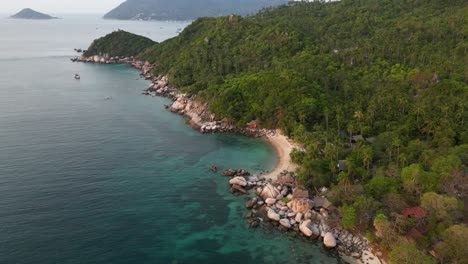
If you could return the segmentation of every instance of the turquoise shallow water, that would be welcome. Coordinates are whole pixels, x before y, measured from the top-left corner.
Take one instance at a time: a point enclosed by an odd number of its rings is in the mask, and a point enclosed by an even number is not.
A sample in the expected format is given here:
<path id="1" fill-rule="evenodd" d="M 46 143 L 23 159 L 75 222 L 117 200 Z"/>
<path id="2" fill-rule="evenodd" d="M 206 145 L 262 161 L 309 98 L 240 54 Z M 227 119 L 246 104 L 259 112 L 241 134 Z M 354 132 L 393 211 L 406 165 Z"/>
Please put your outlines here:
<path id="1" fill-rule="evenodd" d="M 141 96 L 139 92 L 149 84 L 138 78 L 138 73 L 126 66 L 99 66 L 69 62 L 74 47 L 84 47 L 98 34 L 107 33 L 117 27 L 148 36 L 159 41 L 172 36 L 178 27 L 184 27 L 186 23 L 164 22 L 141 23 L 104 21 L 93 17 L 61 16 L 65 19 L 47 22 L 0 20 L 0 155 L 0 263 L 338 263 L 337 259 L 319 245 L 265 229 L 249 229 L 243 218 L 245 198 L 229 195 L 226 179 L 209 171 L 209 165 L 216 164 L 222 168 L 244 168 L 255 172 L 271 169 L 277 161 L 273 149 L 263 141 L 232 135 L 202 135 L 186 126 L 183 118 L 165 110 L 166 99 Z M 74 73 L 80 73 L 82 80 L 76 81 L 73 77 Z"/>

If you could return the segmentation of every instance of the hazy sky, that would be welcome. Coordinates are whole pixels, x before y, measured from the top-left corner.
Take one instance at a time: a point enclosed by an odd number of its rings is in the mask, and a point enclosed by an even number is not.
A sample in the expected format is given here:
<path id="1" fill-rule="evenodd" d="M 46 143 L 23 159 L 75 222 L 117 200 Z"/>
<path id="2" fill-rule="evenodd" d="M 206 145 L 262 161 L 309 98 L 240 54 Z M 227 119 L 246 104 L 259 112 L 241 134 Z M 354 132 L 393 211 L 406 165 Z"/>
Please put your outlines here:
<path id="1" fill-rule="evenodd" d="M 0 13 L 13 13 L 17 12 L 26 7 L 33 9 L 40 12 L 52 14 L 61 13 L 102 13 L 102 15 L 126 0 L 0 0 Z"/>

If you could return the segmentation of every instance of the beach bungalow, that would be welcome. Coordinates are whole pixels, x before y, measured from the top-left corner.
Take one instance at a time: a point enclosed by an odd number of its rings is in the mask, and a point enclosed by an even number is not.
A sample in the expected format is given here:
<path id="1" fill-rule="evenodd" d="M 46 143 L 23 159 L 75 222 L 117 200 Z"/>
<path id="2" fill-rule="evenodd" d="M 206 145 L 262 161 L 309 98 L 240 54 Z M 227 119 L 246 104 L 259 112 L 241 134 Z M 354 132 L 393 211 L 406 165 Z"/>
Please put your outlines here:
<path id="1" fill-rule="evenodd" d="M 258 125 L 256 120 L 253 120 L 248 123 L 246 125 L 248 129 L 257 129 Z"/>
<path id="2" fill-rule="evenodd" d="M 421 219 L 426 217 L 426 212 L 423 208 L 419 207 L 413 207 L 411 208 L 407 208 L 403 210 L 402 214 L 403 216 L 417 219 Z"/>
<path id="3" fill-rule="evenodd" d="M 309 197 L 309 192 L 306 190 L 301 189 L 297 187 L 293 189 L 293 199 L 308 199 Z"/>
<path id="4" fill-rule="evenodd" d="M 407 208 L 403 210 L 402 215 L 405 217 L 414 219 L 416 226 L 415 228 L 419 231 L 424 227 L 425 223 L 425 221 L 424 221 L 427 215 L 426 211 L 423 208 L 419 207 L 410 207 L 412 208 Z"/>

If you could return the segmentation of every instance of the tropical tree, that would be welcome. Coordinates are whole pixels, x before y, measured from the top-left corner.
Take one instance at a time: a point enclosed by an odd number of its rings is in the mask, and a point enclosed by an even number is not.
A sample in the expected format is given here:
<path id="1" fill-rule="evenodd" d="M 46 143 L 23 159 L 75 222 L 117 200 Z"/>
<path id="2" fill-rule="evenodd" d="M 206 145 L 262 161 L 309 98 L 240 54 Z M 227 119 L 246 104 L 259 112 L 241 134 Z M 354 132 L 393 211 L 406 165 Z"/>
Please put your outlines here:
<path id="1" fill-rule="evenodd" d="M 435 247 L 435 250 L 439 259 L 442 263 L 447 263 L 462 264 L 467 263 L 468 259 L 468 247 L 467 243 L 468 239 L 468 228 L 463 224 L 450 226 L 443 234 L 442 239 Z"/>
<path id="2" fill-rule="evenodd" d="M 391 252 L 389 258 L 389 262 L 392 264 L 412 264 L 416 263 L 427 264 L 436 264 L 437 262 L 430 256 L 419 250 L 414 244 L 409 242 L 401 241 Z"/>

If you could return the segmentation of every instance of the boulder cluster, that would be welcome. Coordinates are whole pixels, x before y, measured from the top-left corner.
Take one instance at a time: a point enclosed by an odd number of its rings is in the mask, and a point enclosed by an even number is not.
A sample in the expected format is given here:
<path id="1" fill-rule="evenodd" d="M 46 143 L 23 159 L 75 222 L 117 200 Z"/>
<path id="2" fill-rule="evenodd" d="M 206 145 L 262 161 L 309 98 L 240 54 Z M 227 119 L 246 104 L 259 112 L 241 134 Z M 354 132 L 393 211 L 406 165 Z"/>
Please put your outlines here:
<path id="1" fill-rule="evenodd" d="M 151 76 L 151 82 L 147 89 L 143 90 L 142 94 L 146 95 L 155 96 L 161 96 L 173 99 L 176 95 L 177 94 L 175 88 L 170 85 L 169 81 L 167 76 L 159 76 L 155 77 Z M 145 75 L 145 71 L 142 71 L 141 75 Z"/>
<path id="2" fill-rule="evenodd" d="M 76 57 L 71 59 L 71 61 L 76 62 L 94 63 L 99 64 L 131 64 L 135 62 L 135 60 L 134 56 L 127 57 L 121 56 L 123 57 L 117 56 L 110 56 L 107 54 L 103 54 L 105 55 L 95 55 L 87 57 L 83 55 L 83 56 Z"/>
<path id="3" fill-rule="evenodd" d="M 330 248 L 336 248 L 340 251 L 356 258 L 361 258 L 363 251 L 367 249 L 368 245 L 368 241 L 364 238 L 358 235 L 354 235 L 336 225 L 331 226 L 329 222 L 330 215 L 335 213 L 334 207 L 326 198 L 318 196 L 310 198 L 308 191 L 296 187 L 294 173 L 285 172 L 274 182 L 252 175 L 244 170 L 225 170 L 221 175 L 230 176 L 231 193 L 250 194 L 249 191 L 253 190 L 256 196 L 249 198 L 245 204 L 245 207 L 250 210 L 246 215 L 247 220 L 250 227 L 256 227 L 262 224 L 270 224 L 285 232 L 292 231 L 297 232 L 308 238 L 315 239 L 320 239 L 325 247 Z"/>

